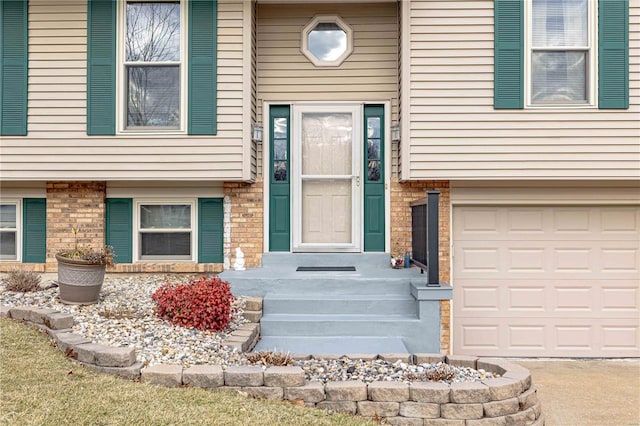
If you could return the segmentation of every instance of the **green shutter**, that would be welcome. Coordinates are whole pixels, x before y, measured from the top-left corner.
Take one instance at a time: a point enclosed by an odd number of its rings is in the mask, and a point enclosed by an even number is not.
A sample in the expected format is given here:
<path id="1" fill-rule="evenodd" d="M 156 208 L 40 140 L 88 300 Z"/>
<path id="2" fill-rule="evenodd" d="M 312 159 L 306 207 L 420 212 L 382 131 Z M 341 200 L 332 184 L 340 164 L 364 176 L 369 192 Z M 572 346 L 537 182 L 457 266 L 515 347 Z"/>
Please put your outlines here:
<path id="1" fill-rule="evenodd" d="M 598 0 L 598 48 L 599 80 L 598 84 L 599 90 L 598 97 L 599 109 L 627 109 L 629 105 L 629 5 L 628 0 Z"/>
<path id="2" fill-rule="evenodd" d="M 494 109 L 522 109 L 524 105 L 524 13 L 522 0 L 494 0 Z"/>
<path id="3" fill-rule="evenodd" d="M 385 251 L 385 207 L 384 138 L 385 121 L 384 114 L 384 107 L 379 105 L 366 105 L 364 109 L 364 121 L 366 130 L 363 138 L 365 158 L 363 172 L 364 180 L 364 251 Z M 378 117 L 380 125 L 378 138 L 373 135 L 370 139 L 368 129 L 368 123 L 370 118 L 377 119 Z M 375 175 L 369 176 L 369 162 L 376 162 L 379 158 L 379 175 Z M 380 149 L 378 153 L 368 151 L 369 141 L 374 142 L 379 142 Z"/>
<path id="4" fill-rule="evenodd" d="M 87 57 L 87 135 L 115 135 L 116 57 L 116 0 L 88 0 L 88 16 L 87 27 L 88 38 Z"/>
<path id="5" fill-rule="evenodd" d="M 23 263 L 44 263 L 46 260 L 46 198 L 25 198 L 23 201 L 23 251 L 22 259 Z"/>
<path id="6" fill-rule="evenodd" d="M 269 251 L 290 251 L 290 183 L 291 177 L 290 146 L 290 135 L 291 129 L 290 112 L 290 108 L 287 104 L 286 106 L 270 106 L 270 122 L 269 147 L 270 151 L 269 184 Z M 274 119 L 285 119 L 286 125 L 286 130 L 284 133 L 284 138 L 277 138 L 279 142 L 286 142 L 286 151 L 280 161 L 284 166 L 286 176 L 279 175 L 276 180 L 275 165 L 276 162 L 274 144 L 276 143 Z"/>
<path id="7" fill-rule="evenodd" d="M 112 246 L 116 255 L 115 263 L 132 263 L 132 245 L 133 225 L 132 214 L 133 203 L 131 198 L 108 198 L 106 201 L 106 244 Z"/>
<path id="8" fill-rule="evenodd" d="M 217 120 L 216 116 L 217 100 L 217 0 L 193 0 L 189 1 L 188 70 L 188 133 L 194 135 L 215 135 L 217 131 Z"/>
<path id="9" fill-rule="evenodd" d="M 27 93 L 28 71 L 28 23 L 27 12 L 28 8 L 26 0 L 1 0 L 0 5 L 0 135 L 9 136 L 25 136 L 27 132 Z"/>
<path id="10" fill-rule="evenodd" d="M 224 223 L 223 202 L 223 198 L 198 198 L 198 263 L 223 263 L 223 237 Z"/>

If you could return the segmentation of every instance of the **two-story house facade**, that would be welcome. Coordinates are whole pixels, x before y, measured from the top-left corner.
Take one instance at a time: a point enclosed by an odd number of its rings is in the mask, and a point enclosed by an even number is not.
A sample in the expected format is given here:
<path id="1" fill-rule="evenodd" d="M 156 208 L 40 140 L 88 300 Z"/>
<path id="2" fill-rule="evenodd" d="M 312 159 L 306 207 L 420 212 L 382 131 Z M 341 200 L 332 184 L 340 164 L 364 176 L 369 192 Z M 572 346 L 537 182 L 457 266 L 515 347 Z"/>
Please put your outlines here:
<path id="1" fill-rule="evenodd" d="M 113 272 L 219 272 L 233 263 L 236 247 L 243 250 L 247 267 L 258 267 L 265 252 L 347 253 L 383 252 L 396 255 L 411 251 L 411 203 L 430 189 L 440 190 L 440 279 L 453 284 L 453 302 L 443 301 L 441 348 L 460 354 L 527 356 L 640 356 L 640 7 L 625 0 L 387 0 L 305 1 L 283 0 L 166 0 L 150 1 L 78 0 L 2 0 L 0 12 L 2 42 L 0 176 L 2 189 L 0 272 L 16 268 L 55 272 L 55 253 L 75 242 L 70 227 L 79 227 L 78 240 L 83 244 L 112 244 L 118 256 Z"/>

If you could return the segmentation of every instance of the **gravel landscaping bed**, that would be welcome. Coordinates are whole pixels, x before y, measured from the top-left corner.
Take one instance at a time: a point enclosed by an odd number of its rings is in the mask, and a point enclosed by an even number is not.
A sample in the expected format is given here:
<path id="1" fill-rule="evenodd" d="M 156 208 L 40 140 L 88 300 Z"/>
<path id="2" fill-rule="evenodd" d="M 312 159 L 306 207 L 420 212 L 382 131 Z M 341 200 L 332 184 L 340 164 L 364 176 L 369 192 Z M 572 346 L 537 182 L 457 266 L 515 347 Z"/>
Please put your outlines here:
<path id="1" fill-rule="evenodd" d="M 53 309 L 74 315 L 73 332 L 80 334 L 93 342 L 117 347 L 134 346 L 138 360 L 146 365 L 163 364 L 177 364 L 187 367 L 200 364 L 215 364 L 225 366 L 250 364 L 244 355 L 220 343 L 244 321 L 243 314 L 244 298 L 240 297 L 234 304 L 233 318 L 225 332 L 216 333 L 174 326 L 152 314 L 155 306 L 151 299 L 152 293 L 160 286 L 168 281 L 177 282 L 187 282 L 190 277 L 153 274 L 122 276 L 114 275 L 105 277 L 99 304 L 84 306 L 62 304 L 58 299 L 58 289 L 49 282 L 43 282 L 45 289 L 36 292 L 22 293 L 5 291 L 4 284 L 0 282 L 0 306 L 34 306 Z M 308 380 L 319 381 L 361 380 L 367 383 L 375 381 L 403 381 L 424 380 L 425 374 L 433 374 L 436 369 L 443 382 L 449 383 L 481 380 L 494 377 L 492 373 L 442 364 L 428 364 L 414 365 L 399 361 L 394 363 L 382 360 L 361 361 L 342 358 L 338 360 L 300 360 L 292 362 L 303 369 Z"/>

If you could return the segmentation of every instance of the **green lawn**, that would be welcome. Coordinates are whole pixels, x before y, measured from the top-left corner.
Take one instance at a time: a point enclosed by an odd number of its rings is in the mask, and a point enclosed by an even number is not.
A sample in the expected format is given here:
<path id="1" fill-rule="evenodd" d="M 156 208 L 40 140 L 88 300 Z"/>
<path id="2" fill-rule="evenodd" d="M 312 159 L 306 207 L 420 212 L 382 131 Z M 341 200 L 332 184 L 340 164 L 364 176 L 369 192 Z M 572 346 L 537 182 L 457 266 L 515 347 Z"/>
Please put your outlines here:
<path id="1" fill-rule="evenodd" d="M 219 392 L 193 388 L 164 388 L 92 372 L 66 359 L 63 354 L 52 346 L 49 338 L 34 328 L 12 320 L 0 319 L 0 424 L 24 425 L 29 424 L 60 425 L 64 424 L 85 425 L 160 425 L 169 424 L 248 425 L 363 425 L 374 424 L 356 417 L 336 414 L 330 415 L 320 410 L 297 407 L 285 402 L 252 399 L 228 392 Z"/>

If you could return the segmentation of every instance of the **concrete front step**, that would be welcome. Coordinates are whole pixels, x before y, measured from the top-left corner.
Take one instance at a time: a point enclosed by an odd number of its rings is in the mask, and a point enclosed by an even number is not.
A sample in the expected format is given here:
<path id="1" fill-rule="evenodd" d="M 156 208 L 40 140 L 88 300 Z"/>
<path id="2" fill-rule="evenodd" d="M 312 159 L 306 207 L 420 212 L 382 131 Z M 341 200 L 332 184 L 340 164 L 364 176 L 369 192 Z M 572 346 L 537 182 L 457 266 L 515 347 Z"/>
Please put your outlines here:
<path id="1" fill-rule="evenodd" d="M 316 337 L 339 336 L 386 337 L 403 336 L 408 328 L 420 326 L 420 321 L 416 316 L 398 315 L 357 315 L 335 314 L 322 315 L 296 314 L 267 314 L 262 317 L 261 322 L 262 336 L 312 336 Z"/>
<path id="2" fill-rule="evenodd" d="M 387 253 L 286 253 L 264 253 L 262 259 L 262 266 L 266 268 L 273 267 L 321 266 L 354 266 L 358 269 L 387 268 L 389 265 L 390 255 Z"/>
<path id="3" fill-rule="evenodd" d="M 382 354 L 389 353 L 400 354 L 409 353 L 402 339 L 398 337 L 378 337 L 344 336 L 311 337 L 295 336 L 264 336 L 258 343 L 254 349 L 254 352 L 261 351 L 270 351 L 297 354 L 331 355 L 338 356 L 354 354 Z"/>
<path id="4" fill-rule="evenodd" d="M 345 295 L 321 294 L 279 294 L 268 293 L 264 299 L 264 314 L 341 314 L 380 315 L 416 315 L 417 309 L 415 298 L 407 294 L 387 294 L 379 295 L 365 294 Z"/>

